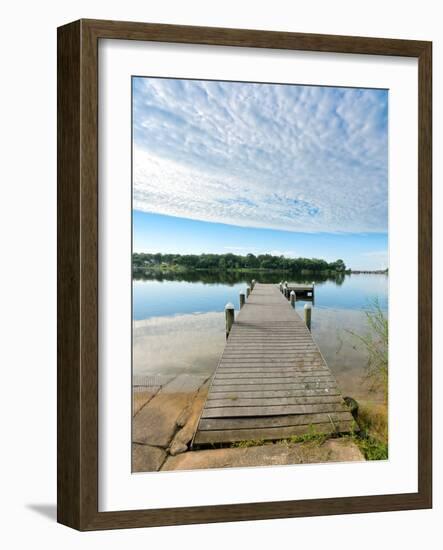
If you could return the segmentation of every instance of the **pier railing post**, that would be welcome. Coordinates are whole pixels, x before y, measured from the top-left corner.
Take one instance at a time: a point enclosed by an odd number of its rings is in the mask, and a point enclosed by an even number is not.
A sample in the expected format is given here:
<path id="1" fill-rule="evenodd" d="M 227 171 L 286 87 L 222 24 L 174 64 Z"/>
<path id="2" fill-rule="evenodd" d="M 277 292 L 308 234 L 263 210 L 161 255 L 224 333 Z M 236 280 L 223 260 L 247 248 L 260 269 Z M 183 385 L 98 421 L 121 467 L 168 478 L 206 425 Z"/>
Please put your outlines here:
<path id="1" fill-rule="evenodd" d="M 279 284 L 279 288 L 281 293 L 283 292 L 283 282 L 282 280 Z"/>
<path id="2" fill-rule="evenodd" d="M 251 292 L 251 288 L 248 286 L 246 290 L 246 298 L 249 298 Z"/>
<path id="3" fill-rule="evenodd" d="M 308 303 L 304 305 L 304 317 L 305 323 L 309 331 L 311 331 L 311 321 L 312 307 L 310 303 Z"/>
<path id="4" fill-rule="evenodd" d="M 286 280 L 284 283 L 284 295 L 288 300 L 289 298 L 289 293 L 288 284 Z"/>
<path id="5" fill-rule="evenodd" d="M 244 306 L 245 302 L 245 294 L 241 292 L 239 295 L 240 309 Z"/>
<path id="6" fill-rule="evenodd" d="M 226 338 L 228 338 L 230 332 L 233 324 L 234 322 L 234 305 L 231 303 L 227 303 L 225 306 L 225 311 L 226 331 Z"/>
<path id="7" fill-rule="evenodd" d="M 296 294 L 294 290 L 293 289 L 290 293 L 290 302 L 293 308 L 295 308 L 296 298 Z"/>
<path id="8" fill-rule="evenodd" d="M 251 284 L 251 290 L 253 290 L 255 286 L 256 282 L 256 280 L 254 279 L 252 279 Z"/>

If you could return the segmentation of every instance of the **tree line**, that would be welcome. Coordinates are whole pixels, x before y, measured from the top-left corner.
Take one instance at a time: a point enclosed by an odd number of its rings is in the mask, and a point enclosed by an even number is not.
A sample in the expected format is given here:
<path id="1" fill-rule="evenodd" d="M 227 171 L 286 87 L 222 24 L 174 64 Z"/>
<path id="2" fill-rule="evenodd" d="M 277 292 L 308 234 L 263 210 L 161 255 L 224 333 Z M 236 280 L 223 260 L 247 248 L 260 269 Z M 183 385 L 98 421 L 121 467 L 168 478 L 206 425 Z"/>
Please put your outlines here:
<path id="1" fill-rule="evenodd" d="M 189 254 L 185 255 L 177 254 L 147 253 L 133 253 L 133 268 L 134 272 L 153 269 L 158 270 L 164 269 L 215 270 L 225 271 L 236 270 L 273 270 L 293 272 L 346 272 L 346 266 L 343 260 L 339 259 L 333 262 L 328 262 L 322 259 L 310 258 L 290 258 L 268 254 L 255 255 L 251 253 L 244 255 L 239 255 L 231 253 L 221 254 Z"/>

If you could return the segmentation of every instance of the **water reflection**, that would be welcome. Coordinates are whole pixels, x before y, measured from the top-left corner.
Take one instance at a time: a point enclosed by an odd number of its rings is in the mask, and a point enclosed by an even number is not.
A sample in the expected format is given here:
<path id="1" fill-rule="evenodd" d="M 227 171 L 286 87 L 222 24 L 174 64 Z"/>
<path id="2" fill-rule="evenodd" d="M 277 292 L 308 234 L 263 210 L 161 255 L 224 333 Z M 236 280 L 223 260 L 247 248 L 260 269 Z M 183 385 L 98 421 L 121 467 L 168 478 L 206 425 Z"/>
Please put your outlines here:
<path id="1" fill-rule="evenodd" d="M 164 272 L 158 271 L 144 272 L 146 273 L 134 272 L 134 281 L 157 281 L 200 282 L 206 284 L 221 284 L 232 285 L 249 282 L 253 279 L 257 280 L 263 283 L 278 283 L 286 280 L 301 283 L 314 281 L 318 283 L 329 281 L 333 282 L 338 285 L 342 285 L 347 276 L 343 273 L 338 273 L 333 275 L 321 274 L 304 274 L 299 273 L 289 275 L 287 272 L 269 271 L 214 271 L 200 271 L 195 270 L 179 272 L 169 271 Z"/>
<path id="2" fill-rule="evenodd" d="M 231 302 L 238 308 L 239 293 L 243 292 L 252 279 L 265 283 L 277 283 L 286 279 L 299 283 L 315 283 L 315 306 L 339 309 L 364 309 L 372 299 L 378 298 L 381 308 L 387 309 L 388 275 L 363 274 L 359 275 L 340 275 L 336 277 L 329 277 L 325 275 L 293 276 L 289 278 L 287 273 L 269 272 L 194 272 L 185 273 L 159 273 L 135 279 L 133 283 L 133 319 L 138 320 L 160 316 L 213 311 L 222 312 L 226 303 Z"/>
<path id="3" fill-rule="evenodd" d="M 225 345 L 223 306 L 230 300 L 238 309 L 238 295 L 253 278 L 262 282 L 276 283 L 285 278 L 282 273 L 225 273 L 196 272 L 160 274 L 135 279 L 133 285 L 133 375 L 166 375 L 182 373 L 212 375 Z M 338 279 L 324 276 L 290 277 L 291 281 L 300 283 L 315 282 L 315 305 L 312 316 L 312 334 L 338 382 L 343 393 L 360 400 L 382 398 L 378 395 L 369 395 L 367 386 L 364 382 L 367 362 L 366 352 L 351 332 L 363 334 L 368 330 L 364 309 L 372 299 L 377 298 L 382 308 L 387 309 L 388 279 L 386 275 L 344 275 Z M 297 302 L 296 309 L 301 316 L 303 303 Z"/>

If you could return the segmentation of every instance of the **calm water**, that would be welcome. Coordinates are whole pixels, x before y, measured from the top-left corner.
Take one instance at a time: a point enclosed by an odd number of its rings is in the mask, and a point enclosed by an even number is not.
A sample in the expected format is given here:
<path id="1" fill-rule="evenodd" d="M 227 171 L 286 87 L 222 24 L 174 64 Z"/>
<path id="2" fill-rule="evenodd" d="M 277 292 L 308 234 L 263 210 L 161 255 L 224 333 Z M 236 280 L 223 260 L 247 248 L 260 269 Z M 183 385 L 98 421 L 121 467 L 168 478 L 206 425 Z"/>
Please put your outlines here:
<path id="1" fill-rule="evenodd" d="M 227 302 L 232 302 L 237 309 L 239 305 L 239 293 L 244 292 L 252 277 L 261 282 L 277 282 L 288 277 L 281 274 L 250 273 L 246 274 L 209 274 L 191 273 L 187 275 L 164 275 L 151 278 L 134 280 L 133 287 L 133 320 L 139 320 L 162 316 L 166 316 L 189 313 L 222 312 Z M 328 279 L 311 276 L 307 279 L 298 277 L 298 282 L 315 282 L 315 308 L 362 310 L 372 299 L 377 298 L 382 308 L 387 309 L 388 275 L 362 274 L 360 275 L 346 275 L 337 279 Z M 291 281 L 296 280 L 291 276 Z"/>
<path id="2" fill-rule="evenodd" d="M 251 279 L 270 283 L 277 282 L 288 277 L 278 273 L 219 274 L 195 273 L 173 274 L 133 280 L 134 355 L 134 375 L 172 375 L 184 372 L 188 374 L 212 374 L 225 345 L 224 324 L 224 307 L 227 302 L 232 302 L 237 310 L 239 306 L 239 293 L 244 292 Z M 337 278 L 314 277 L 290 279 L 297 282 L 315 282 L 315 301 L 312 316 L 312 333 L 322 353 L 335 376 L 343 393 L 359 399 L 380 399 L 377 395 L 370 394 L 364 380 L 367 364 L 367 355 L 357 339 L 350 333 L 365 334 L 368 329 L 364 310 L 372 300 L 377 299 L 382 308 L 387 312 L 388 300 L 388 275 L 348 275 Z M 297 310 L 301 315 L 303 303 L 297 302 Z"/>

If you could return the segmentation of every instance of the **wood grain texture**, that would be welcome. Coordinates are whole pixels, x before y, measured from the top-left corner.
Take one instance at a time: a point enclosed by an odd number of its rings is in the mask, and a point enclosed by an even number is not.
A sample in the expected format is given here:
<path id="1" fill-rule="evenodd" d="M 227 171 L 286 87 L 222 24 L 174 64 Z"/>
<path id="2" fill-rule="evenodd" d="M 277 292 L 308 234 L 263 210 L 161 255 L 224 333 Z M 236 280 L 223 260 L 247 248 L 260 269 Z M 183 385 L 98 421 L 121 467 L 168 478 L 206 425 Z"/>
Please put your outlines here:
<path id="1" fill-rule="evenodd" d="M 314 413 L 309 415 L 297 416 L 280 416 L 268 417 L 264 416 L 260 417 L 246 417 L 241 419 L 223 418 L 208 418 L 201 421 L 200 427 L 202 431 L 221 430 L 239 428 L 243 429 L 281 427 L 287 427 L 305 425 L 306 421 L 310 425 L 333 422 L 342 422 L 350 420 L 347 412 L 334 412 L 332 413 Z"/>
<path id="2" fill-rule="evenodd" d="M 418 216 L 419 230 L 418 263 L 419 267 L 418 294 L 419 298 L 418 309 L 419 318 L 418 337 L 418 447 L 419 465 L 418 470 L 419 484 L 419 493 L 426 499 L 428 506 L 432 508 L 432 43 L 427 43 L 419 56 L 419 137 L 418 148 L 419 152 L 418 171 Z"/>
<path id="3" fill-rule="evenodd" d="M 340 395 L 340 393 L 336 387 L 332 391 L 328 388 L 321 389 L 285 390 L 250 391 L 222 392 L 212 392 L 210 396 L 208 396 L 208 404 L 214 400 L 223 399 L 235 399 L 276 398 L 302 397 L 307 396 Z"/>
<path id="4" fill-rule="evenodd" d="M 236 427 L 231 430 L 224 429 L 219 431 L 215 430 L 205 431 L 199 431 L 197 442 L 201 444 L 210 444 L 217 443 L 222 439 L 228 438 L 233 442 L 238 442 L 250 440 L 259 441 L 284 439 L 299 435 L 303 435 L 312 430 L 318 430 L 318 433 L 328 433 L 336 431 L 343 433 L 349 433 L 352 429 L 352 421 L 347 420 L 334 423 L 327 421 L 324 423 L 320 423 L 313 425 L 300 425 L 284 427 L 239 429 Z"/>
<path id="5" fill-rule="evenodd" d="M 79 269 L 80 255 L 80 142 L 80 23 L 76 22 L 58 33 L 57 125 L 58 138 L 57 149 L 58 164 L 57 169 L 58 188 L 57 199 L 57 259 L 58 263 L 57 280 L 57 433 L 57 514 L 59 522 L 76 527 L 80 525 L 81 490 L 80 467 L 80 418 L 81 408 L 85 405 L 80 396 L 80 273 Z"/>
<path id="6" fill-rule="evenodd" d="M 251 392 L 262 391 L 285 390 L 298 390 L 302 391 L 325 388 L 328 389 L 332 388 L 336 389 L 337 387 L 331 379 L 323 382 L 309 382 L 291 383 L 283 382 L 279 383 L 253 384 L 232 384 L 212 385 L 211 394 L 215 396 L 222 392 Z"/>
<path id="7" fill-rule="evenodd" d="M 343 412 L 349 412 L 345 406 L 342 401 L 338 403 L 302 404 L 297 405 L 271 406 L 260 405 L 258 406 L 239 406 L 207 407 L 203 412 L 202 418 L 240 418 L 244 416 L 269 416 L 292 415 L 300 415 L 318 413 Z M 219 442 L 230 442 L 227 436 Z M 307 426 L 306 433 L 309 433 L 309 423 L 303 423 Z M 351 422 L 351 415 L 348 413 L 348 421 Z M 196 443 L 198 440 L 198 431 L 196 437 Z"/>
<path id="8" fill-rule="evenodd" d="M 210 28 L 109 21 L 81 20 L 58 28 L 58 347 L 58 449 L 57 453 L 58 521 L 80 530 L 123 528 L 200 523 L 428 508 L 432 506 L 432 415 L 431 367 L 432 347 L 432 255 L 432 191 L 432 84 L 432 48 L 430 42 L 370 38 Z M 419 62 L 419 310 L 419 488 L 418 493 L 291 501 L 110 512 L 98 512 L 98 431 L 97 398 L 98 381 L 97 216 L 97 171 L 98 149 L 97 106 L 98 41 L 103 38 L 260 48 L 417 57 Z M 267 389 L 279 391 L 297 387 L 277 384 Z M 260 386 L 248 386 L 247 391 L 268 391 Z M 275 334 L 276 341 L 287 336 L 277 330 Z"/>
<path id="9" fill-rule="evenodd" d="M 322 52 L 345 53 L 418 57 L 428 43 L 422 41 L 364 37 L 314 34 L 239 29 L 190 26 L 166 25 L 144 23 L 85 19 L 81 22 L 90 29 L 91 33 L 98 37 L 103 38 L 182 43 L 261 48 L 295 50 Z"/>

